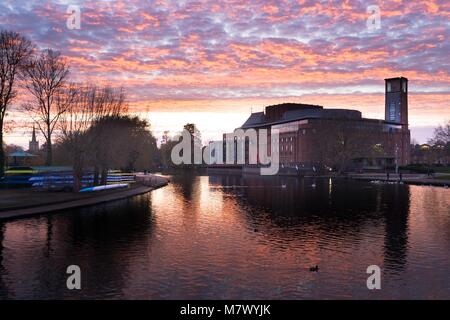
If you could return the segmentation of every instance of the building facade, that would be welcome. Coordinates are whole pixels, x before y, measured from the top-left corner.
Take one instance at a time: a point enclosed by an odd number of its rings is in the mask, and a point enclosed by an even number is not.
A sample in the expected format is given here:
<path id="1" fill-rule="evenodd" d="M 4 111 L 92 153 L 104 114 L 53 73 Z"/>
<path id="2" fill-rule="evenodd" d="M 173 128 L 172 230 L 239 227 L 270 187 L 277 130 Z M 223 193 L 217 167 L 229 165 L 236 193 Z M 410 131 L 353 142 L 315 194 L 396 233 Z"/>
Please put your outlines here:
<path id="1" fill-rule="evenodd" d="M 252 113 L 248 120 L 239 129 L 267 130 L 270 136 L 276 129 L 279 134 L 279 143 L 278 150 L 280 163 L 283 168 L 322 168 L 342 170 L 347 169 L 377 169 L 402 166 L 410 164 L 410 132 L 408 122 L 408 80 L 404 78 L 386 79 L 385 106 L 385 120 L 363 118 L 360 111 L 344 109 L 326 109 L 321 106 L 313 105 L 288 103 L 266 107 L 264 112 Z M 247 161 L 249 158 L 248 142 L 245 149 Z M 269 155 L 271 147 L 269 139 L 268 150 Z"/>

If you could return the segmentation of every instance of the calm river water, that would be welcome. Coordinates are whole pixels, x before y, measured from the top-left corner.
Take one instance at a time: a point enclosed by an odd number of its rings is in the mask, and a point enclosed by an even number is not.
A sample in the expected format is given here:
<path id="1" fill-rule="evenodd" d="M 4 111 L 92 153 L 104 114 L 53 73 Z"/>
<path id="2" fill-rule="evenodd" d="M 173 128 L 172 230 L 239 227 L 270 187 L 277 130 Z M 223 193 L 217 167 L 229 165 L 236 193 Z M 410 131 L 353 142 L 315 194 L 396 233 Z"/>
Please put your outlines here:
<path id="1" fill-rule="evenodd" d="M 0 298 L 53 299 L 95 298 L 154 299 L 319 299 L 325 298 L 360 299 L 402 298 L 437 299 L 450 298 L 450 189 L 400 185 L 381 185 L 344 180 L 246 177 L 234 176 L 186 176 L 173 176 L 171 185 L 142 196 L 90 208 L 14 221 L 0 223 Z M 72 264 L 80 266 L 82 273 L 82 290 L 74 292 L 66 288 L 66 268 Z M 366 268 L 377 264 L 382 270 L 382 290 L 370 292 L 366 286 Z M 319 264 L 320 272 L 312 273 L 308 268 Z"/>

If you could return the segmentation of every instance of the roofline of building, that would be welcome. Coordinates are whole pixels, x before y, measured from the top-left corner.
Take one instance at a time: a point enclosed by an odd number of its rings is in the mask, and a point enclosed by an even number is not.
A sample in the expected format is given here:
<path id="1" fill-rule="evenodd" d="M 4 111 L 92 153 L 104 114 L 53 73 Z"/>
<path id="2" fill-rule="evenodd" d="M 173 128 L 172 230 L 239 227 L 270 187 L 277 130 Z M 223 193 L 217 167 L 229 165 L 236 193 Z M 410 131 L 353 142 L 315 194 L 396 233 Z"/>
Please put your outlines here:
<path id="1" fill-rule="evenodd" d="M 264 123 L 247 126 L 242 126 L 236 129 L 243 129 L 258 128 L 265 127 L 282 124 L 298 121 L 305 120 L 334 120 L 353 121 L 357 121 L 368 122 L 392 125 L 398 125 L 400 126 L 405 125 L 409 125 L 380 119 L 361 118 L 359 119 L 337 118 L 317 117 L 303 117 L 305 118 L 301 118 L 286 120 L 282 120 L 268 123 Z"/>
<path id="2" fill-rule="evenodd" d="M 295 102 L 286 102 L 282 103 L 269 105 L 264 107 L 264 110 L 268 109 L 266 108 L 271 108 L 289 105 L 295 105 L 303 107 L 307 107 L 309 109 L 325 109 L 325 107 L 321 105 L 312 104 Z"/>
<path id="3" fill-rule="evenodd" d="M 401 77 L 388 78 L 384 80 L 386 81 L 393 80 L 403 79 L 402 80 L 410 81 L 405 77 L 401 76 Z"/>

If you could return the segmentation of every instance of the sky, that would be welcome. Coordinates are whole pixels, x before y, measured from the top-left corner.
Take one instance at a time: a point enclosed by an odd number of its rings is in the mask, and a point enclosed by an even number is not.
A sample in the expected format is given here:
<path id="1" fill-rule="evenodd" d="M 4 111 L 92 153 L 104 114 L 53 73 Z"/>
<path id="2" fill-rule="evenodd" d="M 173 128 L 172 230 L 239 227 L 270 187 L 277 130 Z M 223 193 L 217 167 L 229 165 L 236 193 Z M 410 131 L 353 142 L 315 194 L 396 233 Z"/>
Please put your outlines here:
<path id="1" fill-rule="evenodd" d="M 365 117 L 384 119 L 384 78 L 403 76 L 409 78 L 409 112 L 413 138 L 422 143 L 430 137 L 434 127 L 450 119 L 450 2 L 446 0 L 404 1 L 400 0 L 372 1 L 329 0 L 325 1 L 293 0 L 217 0 L 213 1 L 63 0 L 1 0 L 0 5 L 0 28 L 18 31 L 34 41 L 38 47 L 59 50 L 68 60 L 71 67 L 70 80 L 125 87 L 131 111 L 149 120 L 155 135 L 160 136 L 165 129 L 175 134 L 187 122 L 197 123 L 204 140 L 219 139 L 224 132 L 229 132 L 244 123 L 250 112 L 260 111 L 267 105 L 288 102 L 312 103 L 331 108 L 360 109 Z M 10 128 L 5 141 L 26 146 L 31 128 L 20 125 L 21 115 L 13 109 L 9 112 Z"/>

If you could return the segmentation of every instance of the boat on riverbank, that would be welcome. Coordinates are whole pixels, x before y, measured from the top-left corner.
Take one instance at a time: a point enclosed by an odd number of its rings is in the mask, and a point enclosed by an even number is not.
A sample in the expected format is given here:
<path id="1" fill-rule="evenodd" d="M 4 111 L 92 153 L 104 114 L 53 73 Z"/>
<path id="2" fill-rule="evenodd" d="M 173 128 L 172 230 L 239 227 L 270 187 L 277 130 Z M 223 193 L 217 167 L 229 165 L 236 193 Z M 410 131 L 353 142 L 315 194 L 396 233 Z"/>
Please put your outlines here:
<path id="1" fill-rule="evenodd" d="M 6 190 L 0 195 L 0 203 L 3 203 L 2 196 L 10 201 L 6 207 L 0 207 L 0 220 L 9 219 L 13 219 L 54 212 L 63 212 L 69 209 L 84 207 L 109 202 L 128 198 L 147 193 L 155 189 L 161 188 L 169 183 L 169 179 L 161 176 L 149 175 L 139 175 L 139 181 L 131 186 L 127 185 L 123 188 L 106 187 L 96 192 L 87 192 L 77 193 L 46 191 L 34 189 Z"/>
<path id="2" fill-rule="evenodd" d="M 130 185 L 126 184 L 110 184 L 112 185 L 99 186 L 84 188 L 80 190 L 81 193 L 90 192 L 96 192 L 108 190 L 121 189 L 126 188 Z"/>
<path id="3" fill-rule="evenodd" d="M 68 167 L 14 167 L 7 170 L 5 176 L 0 182 L 0 187 L 7 188 L 39 188 L 47 190 L 53 190 L 70 191 L 73 187 L 74 180 L 72 168 Z M 135 174 L 131 173 L 122 172 L 118 170 L 109 170 L 107 178 L 106 185 L 127 184 L 135 183 Z M 88 170 L 83 176 L 81 183 L 83 188 L 93 187 L 94 182 L 94 173 Z"/>

